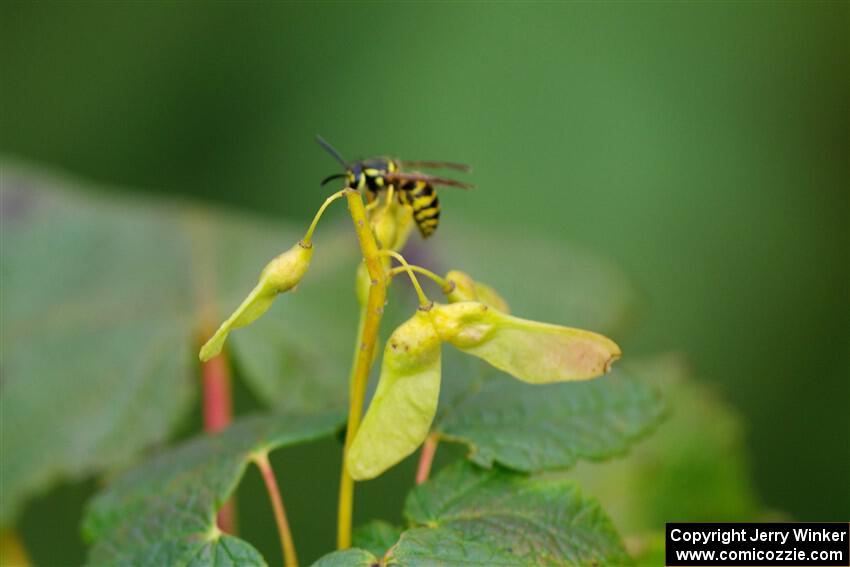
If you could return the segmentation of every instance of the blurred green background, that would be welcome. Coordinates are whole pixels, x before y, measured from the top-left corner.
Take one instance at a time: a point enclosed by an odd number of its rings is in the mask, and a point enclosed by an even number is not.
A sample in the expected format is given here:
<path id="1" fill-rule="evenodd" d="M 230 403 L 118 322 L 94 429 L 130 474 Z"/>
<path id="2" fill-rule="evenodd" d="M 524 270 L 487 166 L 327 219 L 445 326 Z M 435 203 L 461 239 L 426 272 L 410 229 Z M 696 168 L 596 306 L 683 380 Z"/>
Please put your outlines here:
<path id="1" fill-rule="evenodd" d="M 443 223 L 481 222 L 527 226 L 529 232 L 578 243 L 612 259 L 636 279 L 648 302 L 634 334 L 624 342 L 626 355 L 670 350 L 687 351 L 700 376 L 716 385 L 744 416 L 756 487 L 764 504 L 801 520 L 847 520 L 850 509 L 850 29 L 850 3 L 682 3 L 676 4 L 420 3 L 3 3 L 0 12 L 0 151 L 57 166 L 98 181 L 156 192 L 186 195 L 305 222 L 325 195 L 317 181 L 338 167 L 312 140 L 319 132 L 352 158 L 378 154 L 473 163 L 476 192 L 442 191 Z M 34 504 L 24 517 L 25 538 L 33 542 L 51 526 L 75 540 L 74 514 L 89 487 L 62 487 Z M 316 445 L 293 451 L 287 475 L 325 474 L 334 493 L 339 455 Z M 292 506 L 315 531 L 334 514 L 311 510 L 308 495 L 294 495 Z M 272 532 L 266 507 L 242 523 Z M 357 515 L 398 507 L 373 495 Z M 36 560 L 55 561 L 50 549 L 32 550 Z M 410 470 L 390 474 L 407 482 Z M 305 544 L 319 550 L 331 541 Z M 68 561 L 80 550 L 57 555 Z"/>

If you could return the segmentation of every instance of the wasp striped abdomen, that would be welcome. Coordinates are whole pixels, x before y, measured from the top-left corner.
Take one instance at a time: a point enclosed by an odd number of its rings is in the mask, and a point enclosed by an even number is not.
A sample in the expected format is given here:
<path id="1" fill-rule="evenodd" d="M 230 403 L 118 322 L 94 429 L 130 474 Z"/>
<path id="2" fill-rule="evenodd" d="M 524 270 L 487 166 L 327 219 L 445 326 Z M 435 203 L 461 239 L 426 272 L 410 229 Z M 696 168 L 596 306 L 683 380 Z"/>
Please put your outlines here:
<path id="1" fill-rule="evenodd" d="M 436 229 L 439 223 L 440 206 L 436 191 L 432 185 L 422 180 L 405 181 L 400 184 L 398 193 L 400 202 L 411 206 L 413 211 L 413 217 L 423 238 L 430 236 Z"/>

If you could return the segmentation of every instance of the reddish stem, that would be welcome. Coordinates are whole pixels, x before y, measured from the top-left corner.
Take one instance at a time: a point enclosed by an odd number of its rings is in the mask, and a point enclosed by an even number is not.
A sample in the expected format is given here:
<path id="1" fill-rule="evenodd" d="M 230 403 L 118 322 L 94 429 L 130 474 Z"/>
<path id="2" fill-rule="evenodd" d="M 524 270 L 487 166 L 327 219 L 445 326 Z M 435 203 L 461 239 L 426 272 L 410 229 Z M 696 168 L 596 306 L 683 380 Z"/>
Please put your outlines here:
<path id="1" fill-rule="evenodd" d="M 286 567 L 296 567 L 298 563 L 294 545 L 281 494 L 272 468 L 266 453 L 261 453 L 254 456 L 253 461 L 260 470 L 269 495 L 278 529 L 279 537 L 284 558 L 284 563 Z"/>
<path id="2" fill-rule="evenodd" d="M 217 516 L 217 525 L 221 531 L 232 535 L 236 535 L 236 520 L 235 497 L 231 497 L 219 510 Z"/>
<path id="3" fill-rule="evenodd" d="M 220 431 L 228 427 L 232 419 L 231 385 L 228 364 L 224 355 L 219 355 L 203 364 L 204 427 L 205 431 L 213 433 Z"/>
<path id="4" fill-rule="evenodd" d="M 438 439 L 436 435 L 430 434 L 426 439 L 423 445 L 418 466 L 415 480 L 417 485 L 421 484 L 427 481 L 429 477 L 433 461 L 438 444 Z"/>
<path id="5" fill-rule="evenodd" d="M 204 423 L 204 430 L 209 433 L 215 433 L 228 427 L 232 420 L 232 401 L 230 373 L 227 358 L 223 354 L 213 358 L 202 364 L 203 417 Z M 236 516 L 234 499 L 230 498 L 219 511 L 217 523 L 221 531 L 232 534 L 236 533 Z"/>

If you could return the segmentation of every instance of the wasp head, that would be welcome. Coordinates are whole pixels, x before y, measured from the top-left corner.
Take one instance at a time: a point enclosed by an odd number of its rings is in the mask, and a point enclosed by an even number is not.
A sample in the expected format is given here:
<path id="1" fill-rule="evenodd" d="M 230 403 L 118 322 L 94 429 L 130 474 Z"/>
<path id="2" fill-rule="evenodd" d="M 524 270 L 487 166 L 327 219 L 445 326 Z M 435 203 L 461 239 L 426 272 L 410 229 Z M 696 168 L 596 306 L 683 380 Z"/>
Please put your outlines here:
<path id="1" fill-rule="evenodd" d="M 346 178 L 349 188 L 360 190 L 365 185 L 366 181 L 366 177 L 363 171 L 362 164 L 356 163 L 346 171 Z"/>
<path id="2" fill-rule="evenodd" d="M 346 169 L 345 173 L 332 174 L 321 181 L 322 186 L 335 179 L 345 179 L 346 185 L 349 188 L 358 190 L 366 185 L 366 177 L 360 164 L 356 164 Z"/>

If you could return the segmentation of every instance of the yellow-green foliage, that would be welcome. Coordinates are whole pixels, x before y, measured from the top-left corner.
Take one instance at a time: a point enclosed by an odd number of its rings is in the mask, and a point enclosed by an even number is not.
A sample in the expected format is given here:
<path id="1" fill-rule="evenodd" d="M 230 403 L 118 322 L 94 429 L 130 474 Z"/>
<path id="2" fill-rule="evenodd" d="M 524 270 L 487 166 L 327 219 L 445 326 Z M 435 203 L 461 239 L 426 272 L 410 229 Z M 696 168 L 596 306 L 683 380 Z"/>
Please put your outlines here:
<path id="1" fill-rule="evenodd" d="M 291 290 L 299 283 L 308 269 L 314 248 L 299 242 L 272 260 L 262 271 L 258 283 L 228 319 L 224 321 L 213 336 L 203 345 L 199 357 L 204 362 L 219 354 L 231 330 L 246 326 L 253 322 L 267 311 L 278 294 Z"/>
<path id="2" fill-rule="evenodd" d="M 440 347 L 442 342 L 447 342 L 459 349 L 482 359 L 521 380 L 536 384 L 589 379 L 603 374 L 620 355 L 620 349 L 613 341 L 596 333 L 512 317 L 480 302 L 463 301 L 447 305 L 436 304 L 427 309 L 421 309 L 409 320 L 395 330 L 386 345 L 378 389 L 347 457 L 348 472 L 356 480 L 374 478 L 413 452 L 427 437 L 437 409 L 441 374 Z"/>
<path id="3" fill-rule="evenodd" d="M 427 313 L 418 310 L 415 315 L 396 329 L 387 342 L 384 352 L 379 385 L 370 407 L 348 454 L 347 464 L 349 472 L 355 480 L 373 478 L 395 464 L 418 448 L 427 435 L 436 412 L 440 385 L 440 339 Z"/>

